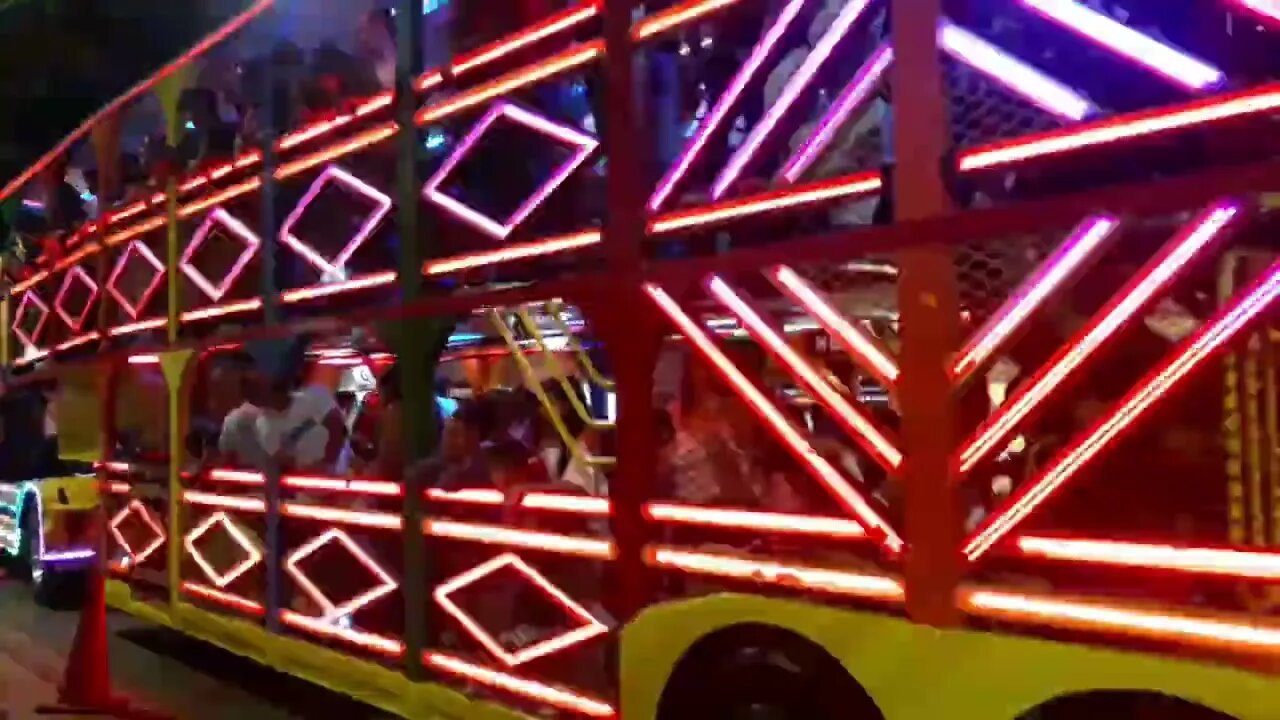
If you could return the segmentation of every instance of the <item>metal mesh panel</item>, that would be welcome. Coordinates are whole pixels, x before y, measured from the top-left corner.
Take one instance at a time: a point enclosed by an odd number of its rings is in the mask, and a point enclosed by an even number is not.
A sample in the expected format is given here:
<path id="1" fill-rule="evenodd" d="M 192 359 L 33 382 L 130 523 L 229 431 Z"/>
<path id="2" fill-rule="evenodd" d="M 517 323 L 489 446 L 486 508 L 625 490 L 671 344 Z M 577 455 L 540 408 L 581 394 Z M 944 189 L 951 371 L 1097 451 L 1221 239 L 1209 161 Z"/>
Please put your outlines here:
<path id="1" fill-rule="evenodd" d="M 948 89 L 950 115 L 953 141 L 958 149 L 1061 127 L 1061 121 L 1018 97 L 977 71 L 960 63 L 949 61 L 944 64 L 945 79 Z"/>

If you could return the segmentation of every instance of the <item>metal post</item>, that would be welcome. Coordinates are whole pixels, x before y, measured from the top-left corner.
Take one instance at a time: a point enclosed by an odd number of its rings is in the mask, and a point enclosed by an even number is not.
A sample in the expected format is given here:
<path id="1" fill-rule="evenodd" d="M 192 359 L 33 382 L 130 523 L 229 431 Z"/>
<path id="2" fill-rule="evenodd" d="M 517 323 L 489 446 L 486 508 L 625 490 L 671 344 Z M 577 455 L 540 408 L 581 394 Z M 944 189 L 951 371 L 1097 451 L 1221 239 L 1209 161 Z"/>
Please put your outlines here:
<path id="1" fill-rule="evenodd" d="M 945 362 L 958 346 L 959 320 L 957 284 L 951 249 L 940 245 L 925 245 L 900 253 L 902 272 L 899 289 L 902 336 L 900 400 L 905 457 L 901 480 L 905 483 L 907 556 L 905 570 L 908 613 L 914 620 L 936 626 L 952 626 L 961 620 L 953 596 L 960 577 L 959 544 L 962 529 L 957 497 L 949 481 L 951 453 L 956 441 L 956 404 Z M 946 212 L 950 205 L 941 168 L 950 134 L 936 29 L 942 14 L 942 0 L 891 0 L 892 41 L 895 48 L 893 112 L 896 164 L 892 189 L 897 221 L 917 220 Z"/>
<path id="2" fill-rule="evenodd" d="M 260 247 L 260 293 L 264 311 L 264 325 L 271 326 L 279 322 L 279 291 L 276 280 L 276 262 L 278 221 L 275 210 L 277 185 L 275 175 L 277 160 L 275 149 L 276 138 L 280 130 L 276 122 L 274 58 L 269 58 L 265 66 L 265 95 L 262 99 L 262 135 L 260 139 L 263 161 L 261 173 L 262 185 L 259 225 Z M 267 550 L 265 558 L 265 625 L 269 631 L 278 632 L 280 628 L 280 609 L 283 596 L 281 559 L 285 549 L 282 545 L 280 525 L 281 491 L 281 470 L 275 463 L 270 463 L 263 469 L 265 498 L 265 543 Z M 278 17 L 270 10 L 263 19 L 274 30 L 279 28 Z"/>
<path id="3" fill-rule="evenodd" d="M 651 308 L 640 287 L 645 223 L 644 160 L 652 149 L 641 146 L 652 134 L 640 133 L 635 92 L 634 48 L 630 32 L 634 0 L 606 0 L 604 22 L 606 112 L 603 143 L 608 163 L 606 183 L 607 213 L 603 243 L 612 272 L 608 287 L 611 298 L 596 297 L 598 312 L 593 315 L 607 326 L 596 330 L 606 340 L 613 360 L 618 397 L 618 462 L 609 486 L 613 507 L 611 528 L 618 550 L 612 593 L 606 593 L 610 611 L 623 623 L 640 611 L 651 598 L 652 584 L 642 556 L 648 529 L 642 510 L 652 488 L 655 450 L 652 396 L 653 372 L 660 346 Z"/>
<path id="4" fill-rule="evenodd" d="M 424 13 L 423 0 L 399 0 L 396 4 L 397 49 L 395 118 L 399 126 L 397 163 L 397 186 L 399 247 L 399 285 L 402 303 L 410 303 L 420 295 L 422 287 L 423 242 L 419 236 L 420 192 L 417 171 L 419 136 L 413 117 L 418 103 L 412 82 L 423 69 L 422 21 Z M 403 472 L 403 588 L 405 612 L 404 635 L 404 670 L 409 679 L 423 678 L 422 656 L 428 635 L 427 614 L 428 603 L 426 542 L 422 527 L 424 480 L 418 473 Z M 405 461 L 408 466 L 429 453 L 428 441 L 434 416 L 431 412 L 432 392 L 427 379 L 437 359 L 432 349 L 445 344 L 420 335 L 417 343 L 409 339 L 416 329 L 449 333 L 428 319 L 413 318 L 403 322 L 398 353 L 402 387 L 402 415 Z"/>

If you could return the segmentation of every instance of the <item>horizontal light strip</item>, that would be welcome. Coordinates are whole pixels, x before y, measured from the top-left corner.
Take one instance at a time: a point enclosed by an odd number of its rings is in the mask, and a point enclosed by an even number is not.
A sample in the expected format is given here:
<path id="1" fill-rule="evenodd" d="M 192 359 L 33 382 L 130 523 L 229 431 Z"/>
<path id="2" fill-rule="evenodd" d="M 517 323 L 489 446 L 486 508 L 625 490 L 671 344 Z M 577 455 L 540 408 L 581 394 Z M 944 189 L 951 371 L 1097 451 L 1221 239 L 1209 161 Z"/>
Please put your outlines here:
<path id="1" fill-rule="evenodd" d="M 599 14 L 601 9 L 601 0 L 588 0 L 579 5 L 554 14 L 511 35 L 460 57 L 451 64 L 450 71 L 455 78 L 459 77 L 469 71 L 583 23 Z"/>
<path id="2" fill-rule="evenodd" d="M 280 609 L 280 621 L 294 628 L 328 639 L 339 640 L 388 657 L 398 658 L 404 654 L 404 644 L 397 639 L 352 628 L 345 628 L 325 622 L 321 619 L 304 615 L 288 609 Z"/>
<path id="3" fill-rule="evenodd" d="M 606 703 L 575 692 L 468 662 L 454 656 L 428 650 L 424 655 L 424 663 L 434 669 L 536 701 L 593 717 L 612 718 L 616 715 L 614 708 Z"/>
<path id="4" fill-rule="evenodd" d="M 601 233 L 597 229 L 567 235 L 556 236 L 533 241 L 512 244 L 480 252 L 425 262 L 423 268 L 424 275 L 433 276 L 547 255 L 591 246 L 601 243 Z"/>
<path id="5" fill-rule="evenodd" d="M 283 503 L 281 507 L 282 514 L 287 517 L 299 518 L 388 530 L 400 530 L 402 526 L 402 516 L 389 513 L 309 505 L 297 503 Z"/>
<path id="6" fill-rule="evenodd" d="M 611 560 L 615 555 L 614 544 L 608 540 L 521 529 L 503 526 L 431 518 L 424 521 L 424 531 L 430 536 L 505 546 L 605 560 Z"/>
<path id="7" fill-rule="evenodd" d="M 184 581 L 181 586 L 183 591 L 196 597 L 235 609 L 250 615 L 261 616 L 265 614 L 265 610 L 262 604 L 227 591 L 216 589 L 196 582 Z"/>
<path id="8" fill-rule="evenodd" d="M 1016 539 L 1016 545 L 1021 554 L 1028 557 L 1086 563 L 1180 571 L 1189 573 L 1272 580 L 1280 579 L 1280 554 L 1276 553 L 1218 549 L 1094 539 L 1021 536 Z"/>
<path id="9" fill-rule="evenodd" d="M 784 189 L 662 214 L 650 221 L 649 232 L 655 236 L 719 224 L 775 211 L 792 210 L 819 203 L 868 195 L 881 191 L 881 179 L 879 173 L 863 172 L 829 180 L 817 181 Z"/>
<path id="10" fill-rule="evenodd" d="M 857 522 L 842 518 L 797 514 L 667 503 L 650 503 L 645 506 L 645 515 L 652 521 L 664 523 L 744 530 L 756 532 L 824 536 L 834 539 L 859 539 L 867 537 L 864 528 Z"/>
<path id="11" fill-rule="evenodd" d="M 193 490 L 184 490 L 182 499 L 188 504 L 252 512 L 265 512 L 265 501 L 260 498 L 237 496 L 229 496 Z"/>
<path id="12" fill-rule="evenodd" d="M 647 17 L 638 23 L 632 30 L 633 40 L 644 40 L 699 19 L 735 4 L 740 0 L 686 0 Z"/>
<path id="13" fill-rule="evenodd" d="M 1273 83 L 1251 90 L 1178 106 L 1116 116 L 1105 120 L 1076 126 L 1066 129 L 1024 136 L 971 149 L 960 154 L 959 167 L 962 172 L 1003 167 L 1023 161 L 1145 137 L 1168 131 L 1188 128 L 1229 119 L 1272 112 L 1280 108 L 1280 84 Z"/>
<path id="14" fill-rule="evenodd" d="M 281 301 L 287 304 L 303 302 L 308 300 L 331 296 L 351 291 L 355 291 L 384 286 L 396 282 L 398 275 L 395 271 L 385 271 L 367 274 L 356 278 L 343 281 L 288 290 L 281 293 Z"/>
<path id="15" fill-rule="evenodd" d="M 679 570 L 690 573 L 787 587 L 796 589 L 895 602 L 905 601 L 905 590 L 901 581 L 888 576 L 867 574 L 795 564 L 786 564 L 769 560 L 729 554 L 687 551 L 669 547 L 658 546 L 646 549 L 646 562 L 655 567 Z"/>
<path id="16" fill-rule="evenodd" d="M 1117 633 L 1168 641 L 1185 642 L 1238 651 L 1242 648 L 1272 651 L 1280 648 L 1280 627 L 1266 626 L 1251 616 L 1236 622 L 1225 619 L 1169 613 L 1088 601 L 1072 600 L 1003 591 L 971 590 L 960 593 L 960 605 L 971 614 L 999 620 L 1028 622 L 1088 631 Z"/>
<path id="17" fill-rule="evenodd" d="M 401 485 L 393 481 L 350 478 L 289 475 L 282 477 L 282 486 L 289 489 L 312 490 L 393 497 L 399 497 L 402 493 Z M 207 474 L 210 480 L 256 486 L 264 485 L 264 476 L 258 472 L 227 469 L 210 469 Z"/>

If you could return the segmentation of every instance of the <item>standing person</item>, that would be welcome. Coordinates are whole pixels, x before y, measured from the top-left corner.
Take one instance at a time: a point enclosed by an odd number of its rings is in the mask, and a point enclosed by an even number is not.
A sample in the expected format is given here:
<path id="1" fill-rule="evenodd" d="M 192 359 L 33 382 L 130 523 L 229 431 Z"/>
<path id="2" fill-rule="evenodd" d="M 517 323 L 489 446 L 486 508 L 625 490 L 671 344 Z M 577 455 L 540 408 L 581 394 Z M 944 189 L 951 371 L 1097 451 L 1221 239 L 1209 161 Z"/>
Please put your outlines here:
<path id="1" fill-rule="evenodd" d="M 377 91 L 394 89 L 397 61 L 396 31 L 394 19 L 389 9 L 379 8 L 370 11 L 365 15 L 357 29 L 356 44 L 358 56 L 363 63 L 367 81 L 372 87 L 361 87 L 361 91 Z"/>

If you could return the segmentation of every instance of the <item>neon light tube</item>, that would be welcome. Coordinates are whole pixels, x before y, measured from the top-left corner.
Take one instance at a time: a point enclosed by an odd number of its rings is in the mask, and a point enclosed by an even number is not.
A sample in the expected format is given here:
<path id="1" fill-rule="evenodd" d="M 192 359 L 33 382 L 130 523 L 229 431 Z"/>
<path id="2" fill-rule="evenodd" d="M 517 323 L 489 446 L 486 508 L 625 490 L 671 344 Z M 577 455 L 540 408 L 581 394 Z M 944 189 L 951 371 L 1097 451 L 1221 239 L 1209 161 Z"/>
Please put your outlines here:
<path id="1" fill-rule="evenodd" d="M 862 172 L 830 180 L 820 181 L 782 190 L 778 190 L 662 214 L 650 221 L 649 232 L 655 236 L 699 228 L 771 212 L 795 209 L 823 202 L 868 195 L 881 190 L 881 179 L 878 172 Z"/>
<path id="2" fill-rule="evenodd" d="M 736 4 L 740 0 L 688 0 L 647 17 L 637 24 L 632 31 L 633 40 L 645 40 Z"/>
<path id="3" fill-rule="evenodd" d="M 1225 97 L 1217 97 L 1172 108 L 1165 108 L 1123 115 L 1079 127 L 1036 134 L 990 144 L 961 153 L 958 163 L 961 171 L 979 170 L 1006 166 L 1032 159 L 1095 147 L 1244 116 L 1268 113 L 1280 108 L 1280 85 L 1271 84 Z"/>
<path id="4" fill-rule="evenodd" d="M 1237 5 L 1245 9 L 1270 20 L 1276 21 L 1280 21 L 1280 0 L 1231 0 Z"/>
<path id="5" fill-rule="evenodd" d="M 79 332 L 88 316 L 90 310 L 99 293 L 99 287 L 82 267 L 77 265 L 66 273 L 54 302 L 54 309 L 67 325 L 75 332 Z M 70 290 L 73 280 L 79 280 L 81 284 L 88 288 L 89 296 L 84 305 L 77 316 L 73 318 L 63 306 L 63 301 Z"/>
<path id="6" fill-rule="evenodd" d="M 1271 305 L 1280 292 L 1280 263 L 1275 263 L 1250 291 L 1181 344 L 1179 349 L 1154 370 L 1090 431 L 1053 459 L 1037 478 L 1027 484 L 1007 503 L 1003 512 L 993 515 L 966 540 L 964 552 L 971 561 L 978 558 L 1042 504 L 1100 452 L 1106 448 L 1207 358 Z"/>
<path id="7" fill-rule="evenodd" d="M 450 67 L 450 72 L 456 78 L 471 70 L 581 24 L 599 14 L 601 9 L 601 0 L 588 0 L 584 4 L 554 14 L 511 35 L 467 54 L 454 61 Z"/>
<path id="8" fill-rule="evenodd" d="M 599 144 L 595 138 L 505 101 L 500 101 L 494 105 L 468 133 L 423 188 L 423 197 L 445 210 L 458 219 L 497 240 L 504 240 L 586 161 Z M 556 169 L 513 213 L 503 220 L 495 219 L 441 191 L 441 185 L 471 151 L 483 135 L 500 118 L 505 118 L 574 148 L 571 156 Z"/>
<path id="9" fill-rule="evenodd" d="M 768 272 L 768 276 L 791 300 L 799 305 L 818 322 L 821 327 L 844 348 L 846 352 L 888 388 L 892 389 L 896 384 L 900 371 L 895 359 L 882 349 L 879 344 L 862 330 L 850 322 L 825 298 L 791 267 L 779 266 Z"/>
<path id="10" fill-rule="evenodd" d="M 651 521 L 674 524 L 745 530 L 764 533 L 778 533 L 821 536 L 836 539 L 859 539 L 867 537 L 864 528 L 856 522 L 848 519 L 790 513 L 785 513 L 665 503 L 650 503 L 645 506 L 645 514 Z"/>
<path id="11" fill-rule="evenodd" d="M 902 549 L 904 543 L 897 534 L 866 502 L 848 483 L 844 476 L 814 449 L 801 433 L 719 349 L 699 325 L 690 318 L 673 298 L 658 286 L 648 283 L 644 286 L 646 292 L 689 341 L 769 428 L 811 475 L 866 527 L 873 528 L 882 535 L 881 542 L 894 555 Z"/>
<path id="12" fill-rule="evenodd" d="M 184 581 L 181 587 L 183 591 L 202 599 L 233 608 L 254 616 L 261 616 L 265 614 L 265 609 L 260 603 L 226 591 L 213 588 L 194 582 Z"/>
<path id="13" fill-rule="evenodd" d="M 398 640 L 374 633 L 328 624 L 316 619 L 288 609 L 281 609 L 281 621 L 287 625 L 324 638 L 340 640 L 373 652 L 393 658 L 400 657 L 404 651 L 403 643 Z"/>
<path id="14" fill-rule="evenodd" d="M 601 539 L 574 536 L 493 525 L 438 519 L 424 520 L 424 531 L 430 536 L 459 540 L 506 546 L 553 553 L 577 556 L 600 560 L 612 560 L 616 554 L 612 541 Z"/>
<path id="15" fill-rule="evenodd" d="M 961 382 L 987 360 L 1044 302 L 1094 254 L 1119 226 L 1119 220 L 1109 216 L 1093 216 L 1079 225 L 1066 240 L 987 321 L 969 340 L 959 354 L 951 367 L 952 378 Z"/>
<path id="16" fill-rule="evenodd" d="M 1280 553 L 1177 546 L 1164 544 L 1125 542 L 1112 540 L 1056 537 L 1021 536 L 1015 539 L 1018 551 L 1026 557 L 1138 568 L 1150 568 L 1200 574 L 1268 580 L 1280 580 Z"/>
<path id="17" fill-rule="evenodd" d="M 423 269 L 424 275 L 435 276 L 466 270 L 559 253 L 596 245 L 601 242 L 601 234 L 599 230 L 591 230 L 583 232 L 537 240 L 524 243 L 516 243 L 491 250 L 437 260 L 425 261 Z"/>
<path id="18" fill-rule="evenodd" d="M 546 704 L 592 717 L 611 718 L 616 715 L 615 709 L 606 703 L 569 690 L 494 670 L 474 664 L 453 656 L 437 652 L 425 652 L 424 663 L 437 670 Z"/>
<path id="19" fill-rule="evenodd" d="M 186 489 L 183 493 L 183 501 L 189 504 L 250 512 L 265 512 L 265 501 L 260 498 L 237 496 L 229 496 Z"/>
<path id="20" fill-rule="evenodd" d="M 262 551 L 249 536 L 231 521 L 222 511 L 210 515 L 188 533 L 183 544 L 192 560 L 198 565 L 206 577 L 218 588 L 223 589 L 260 562 L 263 557 Z M 244 557 L 235 565 L 225 572 L 219 572 L 198 549 L 195 543 L 215 526 L 219 525 L 244 553 Z"/>
<path id="21" fill-rule="evenodd" d="M 221 208 L 215 208 L 192 238 L 181 258 L 179 265 L 183 273 L 209 298 L 215 302 L 220 301 L 233 285 L 257 251 L 261 243 L 257 235 L 243 223 Z M 192 261 L 196 253 L 212 232 L 215 224 L 221 225 L 244 245 L 232 266 L 216 285 L 193 265 Z"/>
<path id="22" fill-rule="evenodd" d="M 989 416 L 959 452 L 957 466 L 958 478 L 969 472 L 985 457 L 998 448 L 1017 426 L 1141 310 L 1175 277 L 1222 235 L 1222 230 L 1240 211 L 1239 203 L 1224 200 L 1205 210 L 1166 244 L 1086 326 L 1005 403 Z"/>
<path id="23" fill-rule="evenodd" d="M 893 49 L 887 44 L 881 44 L 858 70 L 808 137 L 784 164 L 780 175 L 789 182 L 795 183 L 807 171 L 836 136 L 836 134 L 852 114 L 864 106 L 880 83 L 886 71 L 893 61 Z"/>
<path id="24" fill-rule="evenodd" d="M 165 271 L 165 266 L 145 244 L 135 240 L 128 245 L 116 264 L 106 283 L 106 288 L 118 305 L 123 308 L 131 319 L 137 320 L 139 314 L 143 311 L 162 281 Z M 153 269 L 152 277 L 138 299 L 136 305 L 127 298 L 116 286 L 121 276 L 125 271 L 130 259 L 134 254 Z"/>
<path id="25" fill-rule="evenodd" d="M 313 182 L 286 219 L 280 230 L 279 240 L 296 252 L 323 276 L 340 275 L 345 271 L 346 265 L 354 254 L 373 234 L 391 211 L 392 203 L 391 198 L 354 175 L 335 165 L 330 165 Z M 293 229 L 322 190 L 328 183 L 335 183 L 370 202 L 373 208 L 340 252 L 331 260 L 324 257 L 311 245 L 298 238 Z"/>
<path id="26" fill-rule="evenodd" d="M 803 565 L 785 564 L 767 560 L 720 553 L 693 552 L 667 547 L 654 547 L 647 550 L 646 562 L 656 567 L 675 569 L 690 573 L 801 589 L 898 603 L 905 600 L 905 591 L 902 582 L 889 576 L 864 574 Z"/>
<path id="27" fill-rule="evenodd" d="M 434 601 L 480 644 L 508 667 L 514 667 L 554 653 L 608 633 L 609 628 L 586 609 L 522 559 L 513 553 L 504 553 L 461 573 L 439 585 L 433 592 Z M 552 636 L 510 651 L 479 623 L 454 602 L 450 595 L 504 568 L 508 568 L 521 575 L 575 621 L 577 626 Z"/>
<path id="28" fill-rule="evenodd" d="M 1176 614 L 1104 604 L 1100 602 L 1079 601 L 1007 592 L 974 590 L 962 595 L 961 601 L 966 610 L 972 614 L 999 619 L 1043 623 L 1095 632 L 1115 632 L 1169 641 L 1190 642 L 1234 650 L 1242 648 L 1273 650 L 1280 647 L 1280 628 L 1264 625 L 1252 617 L 1236 622 L 1215 618 Z"/>
<path id="29" fill-rule="evenodd" d="M 294 581 L 323 611 L 322 616 L 313 619 L 322 624 L 331 625 L 343 617 L 350 617 L 379 599 L 392 593 L 400 587 L 399 583 L 342 530 L 330 528 L 290 553 L 283 566 Z M 342 546 L 350 556 L 357 560 L 377 582 L 370 588 L 340 603 L 335 603 L 298 567 L 300 563 L 326 545 L 335 542 Z"/>
<path id="30" fill-rule="evenodd" d="M 872 0 L 846 0 L 845 4 L 831 24 L 815 44 L 800 66 L 789 78 L 775 101 L 733 154 L 713 182 L 710 196 L 713 201 L 721 199 L 729 188 L 739 177 L 767 139 L 771 136 L 777 125 L 799 97 L 808 87 L 814 76 L 830 56 L 838 44 L 845 38 L 853 24 L 861 17 Z"/>
<path id="31" fill-rule="evenodd" d="M 1070 0 L 1020 0 L 1022 5 L 1039 15 L 1071 30 L 1088 40 L 1152 72 L 1162 76 L 1191 91 L 1204 91 L 1220 85 L 1225 81 L 1225 74 L 1217 68 L 1133 29 L 1104 14 Z"/>
<path id="32" fill-rule="evenodd" d="M 942 50 L 955 58 L 971 66 L 1044 110 L 1064 119 L 1079 121 L 1095 111 L 1093 104 L 1077 92 L 972 33 L 946 20 L 939 23 L 938 42 Z"/>
<path id="33" fill-rule="evenodd" d="M 284 503 L 281 508 L 282 516 L 301 518 L 389 530 L 399 530 L 403 524 L 401 516 L 382 512 L 351 510 L 294 503 Z"/>
<path id="34" fill-rule="evenodd" d="M 806 0 L 790 0 L 766 31 L 730 81 L 724 92 L 705 116 L 679 157 L 659 182 L 648 201 L 649 212 L 658 212 L 704 149 L 712 136 L 720 127 L 747 86 L 779 44 L 803 8 Z"/>
<path id="35" fill-rule="evenodd" d="M 830 412 L 848 434 L 852 435 L 880 464 L 893 471 L 902 463 L 902 453 L 867 417 L 855 408 L 806 362 L 787 342 L 749 303 L 718 276 L 712 276 L 708 282 L 708 291 L 736 317 L 740 320 L 744 328 L 798 381 Z"/>
<path id="36" fill-rule="evenodd" d="M 372 273 L 344 281 L 324 284 L 284 291 L 280 294 L 282 302 L 289 304 L 304 302 L 308 300 L 335 295 L 350 291 L 355 291 L 385 286 L 394 283 L 399 275 L 394 271 L 384 271 Z"/>

